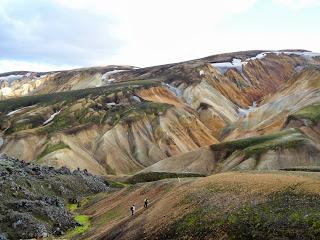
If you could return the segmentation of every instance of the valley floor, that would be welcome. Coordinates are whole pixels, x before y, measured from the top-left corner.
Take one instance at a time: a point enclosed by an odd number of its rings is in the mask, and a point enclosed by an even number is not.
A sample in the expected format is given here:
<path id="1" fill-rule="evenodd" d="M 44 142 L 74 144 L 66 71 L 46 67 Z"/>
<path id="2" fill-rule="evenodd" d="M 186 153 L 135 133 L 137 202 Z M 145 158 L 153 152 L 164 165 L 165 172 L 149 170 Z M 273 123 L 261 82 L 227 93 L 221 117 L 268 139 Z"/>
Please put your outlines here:
<path id="1" fill-rule="evenodd" d="M 252 171 L 248 172 L 231 172 L 196 178 L 167 179 L 158 181 L 125 186 L 121 189 L 106 193 L 100 193 L 76 213 L 86 216 L 90 219 L 90 229 L 79 235 L 75 235 L 73 239 L 195 239 L 320 239 L 320 174 L 315 172 L 287 171 L 275 171 L 263 172 Z M 150 205 L 148 209 L 143 209 L 143 201 L 146 197 L 150 199 Z M 131 217 L 130 208 L 132 204 L 136 205 L 137 210 L 135 215 Z"/>

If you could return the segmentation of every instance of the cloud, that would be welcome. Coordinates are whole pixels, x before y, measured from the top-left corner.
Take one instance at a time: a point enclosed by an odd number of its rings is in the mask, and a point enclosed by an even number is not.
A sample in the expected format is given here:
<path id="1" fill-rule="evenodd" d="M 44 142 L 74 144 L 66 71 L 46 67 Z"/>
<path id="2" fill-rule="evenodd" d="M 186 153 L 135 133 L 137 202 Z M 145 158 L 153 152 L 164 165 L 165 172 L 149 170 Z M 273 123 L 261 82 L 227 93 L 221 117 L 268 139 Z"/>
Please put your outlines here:
<path id="1" fill-rule="evenodd" d="M 29 71 L 42 72 L 59 70 L 72 69 L 77 68 L 77 66 L 61 64 L 57 65 L 50 64 L 46 63 L 32 62 L 28 61 L 10 60 L 0 60 L 0 73 L 8 72 L 13 71 L 24 71 L 22 70 Z"/>
<path id="2" fill-rule="evenodd" d="M 0 15 L 0 35 L 1 39 L 0 44 L 1 54 L 1 58 L 27 61 L 25 60 L 46 62 L 52 64 L 68 64 L 77 65 L 94 64 L 96 59 L 117 53 L 119 40 L 115 38 L 109 30 L 112 21 L 107 15 L 97 15 L 93 13 L 88 13 L 80 9 L 68 9 L 60 7 L 52 1 L 38 1 L 32 0 L 28 1 L 16 0 L 1 2 Z"/>
<path id="3" fill-rule="evenodd" d="M 9 62 L 22 66 L 18 63 L 35 63 L 34 67 L 43 67 L 47 69 L 56 68 L 60 66 L 86 66 L 116 64 L 126 64 L 138 66 L 148 66 L 193 59 L 223 52 L 253 49 L 292 48 L 314 48 L 318 46 L 320 36 L 317 24 L 319 16 L 312 7 L 318 6 L 319 0 L 275 0 L 271 1 L 253 0 L 230 0 L 226 1 L 216 0 L 134 0 L 118 0 L 114 1 L 98 0 L 48 0 L 44 1 L 32 0 L 0 0 L 0 60 L 7 61 L 6 68 L 16 69 L 15 65 L 10 66 Z M 301 14 L 293 16 L 290 10 L 299 8 L 309 9 L 313 14 Z"/>
<path id="4" fill-rule="evenodd" d="M 320 1 L 318 0 L 273 0 L 274 3 L 281 6 L 286 7 L 292 8 L 292 9 L 296 10 L 300 10 L 306 8 L 314 7 L 316 6 L 320 6 Z"/>
<path id="5" fill-rule="evenodd" d="M 105 1 L 101 0 L 51 0 L 43 1 L 31 0 L 27 1 L 19 0 L 0 0 L 0 40 L 1 59 L 35 62 L 40 62 L 55 65 L 63 64 L 84 66 L 88 65 L 125 64 L 144 66 L 182 60 L 194 57 L 198 57 L 209 54 L 208 49 L 208 42 L 212 41 L 212 52 L 214 52 L 214 41 L 218 33 L 215 31 L 223 21 L 243 12 L 254 4 L 256 0 L 231 0 L 227 2 L 214 0 L 185 1 L 179 0 L 174 1 L 164 0 L 160 1 L 138 0 L 134 1 L 130 0 Z"/>
<path id="6" fill-rule="evenodd" d="M 106 13 L 114 18 L 116 23 L 116 27 L 113 31 L 119 39 L 123 40 L 119 53 L 112 56 L 111 61 L 122 64 L 124 59 L 129 64 L 143 66 L 179 61 L 203 56 L 218 51 L 218 46 L 214 43 L 220 34 L 221 26 L 225 20 L 236 18 L 237 15 L 246 11 L 254 5 L 255 0 L 233 0 L 225 1 L 209 0 L 189 1 L 175 0 L 177 1 L 164 0 L 160 1 L 138 0 L 134 1 L 130 0 L 104 1 L 100 0 L 84 1 L 86 0 L 68 0 L 70 1 L 57 0 L 58 3 L 65 7 L 72 9 L 86 9 L 97 14 L 102 14 Z"/>

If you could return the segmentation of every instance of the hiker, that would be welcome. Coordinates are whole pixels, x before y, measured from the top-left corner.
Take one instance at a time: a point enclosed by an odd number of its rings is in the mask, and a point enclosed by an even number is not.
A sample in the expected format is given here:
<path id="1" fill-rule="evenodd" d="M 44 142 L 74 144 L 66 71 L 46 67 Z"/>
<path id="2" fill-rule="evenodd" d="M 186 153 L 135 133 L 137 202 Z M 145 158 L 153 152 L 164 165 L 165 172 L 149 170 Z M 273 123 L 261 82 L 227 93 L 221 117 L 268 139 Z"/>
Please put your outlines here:
<path id="1" fill-rule="evenodd" d="M 144 208 L 148 208 L 148 203 L 149 201 L 147 197 L 144 201 Z"/>
<path id="2" fill-rule="evenodd" d="M 133 217 L 135 210 L 135 205 L 133 204 L 130 209 Z"/>

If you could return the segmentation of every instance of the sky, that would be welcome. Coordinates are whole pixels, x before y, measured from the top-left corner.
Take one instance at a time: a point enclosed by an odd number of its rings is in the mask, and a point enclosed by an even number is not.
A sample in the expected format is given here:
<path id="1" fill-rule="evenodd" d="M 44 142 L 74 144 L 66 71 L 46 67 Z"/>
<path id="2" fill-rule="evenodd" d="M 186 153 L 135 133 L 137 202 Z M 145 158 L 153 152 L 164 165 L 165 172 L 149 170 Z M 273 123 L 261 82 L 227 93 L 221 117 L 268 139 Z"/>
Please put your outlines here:
<path id="1" fill-rule="evenodd" d="M 150 66 L 194 59 L 220 53 L 245 50 L 253 50 L 306 49 L 320 53 L 320 0 L 163 0 L 0 0 L 0 72 L 17 71 L 15 70 L 44 71 L 66 69 L 81 67 L 112 65 L 130 65 L 140 67 Z"/>

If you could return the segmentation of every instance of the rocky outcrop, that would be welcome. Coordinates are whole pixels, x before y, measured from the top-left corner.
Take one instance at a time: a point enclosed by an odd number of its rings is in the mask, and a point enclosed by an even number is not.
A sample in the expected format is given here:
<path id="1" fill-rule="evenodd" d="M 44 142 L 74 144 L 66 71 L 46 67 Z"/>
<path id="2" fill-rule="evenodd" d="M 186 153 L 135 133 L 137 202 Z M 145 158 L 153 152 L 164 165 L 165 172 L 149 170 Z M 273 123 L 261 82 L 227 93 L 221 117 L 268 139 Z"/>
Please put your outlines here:
<path id="1" fill-rule="evenodd" d="M 43 238 L 52 235 L 61 235 L 69 229 L 78 225 L 73 216 L 66 208 L 66 204 L 74 199 L 81 199 L 91 194 L 109 190 L 109 183 L 101 177 L 96 177 L 85 171 L 76 170 L 72 172 L 67 168 L 54 169 L 53 167 L 41 166 L 24 162 L 4 155 L 0 155 L 0 194 L 1 198 L 0 207 L 0 227 L 2 232 L 0 235 L 2 239 L 6 239 L 5 235 L 11 239 L 20 239 Z"/>

